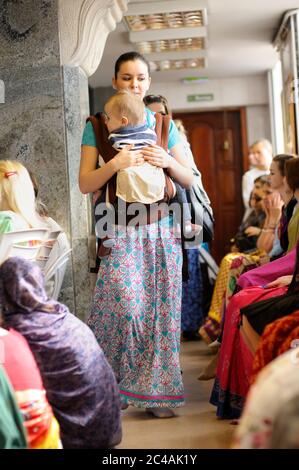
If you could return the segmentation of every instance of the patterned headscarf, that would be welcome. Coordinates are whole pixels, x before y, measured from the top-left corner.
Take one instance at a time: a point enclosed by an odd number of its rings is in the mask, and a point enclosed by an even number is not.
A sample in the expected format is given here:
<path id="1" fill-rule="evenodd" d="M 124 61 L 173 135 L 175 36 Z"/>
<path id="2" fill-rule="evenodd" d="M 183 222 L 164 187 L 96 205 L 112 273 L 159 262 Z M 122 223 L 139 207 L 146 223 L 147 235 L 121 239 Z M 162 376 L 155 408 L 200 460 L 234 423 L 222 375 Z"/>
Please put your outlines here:
<path id="1" fill-rule="evenodd" d="M 4 315 L 18 314 L 22 313 L 25 314 L 32 313 L 36 311 L 43 312 L 63 312 L 66 307 L 48 298 L 44 285 L 44 277 L 39 267 L 35 264 L 22 258 L 16 257 L 12 257 L 5 261 L 0 267 L 0 303 Z"/>

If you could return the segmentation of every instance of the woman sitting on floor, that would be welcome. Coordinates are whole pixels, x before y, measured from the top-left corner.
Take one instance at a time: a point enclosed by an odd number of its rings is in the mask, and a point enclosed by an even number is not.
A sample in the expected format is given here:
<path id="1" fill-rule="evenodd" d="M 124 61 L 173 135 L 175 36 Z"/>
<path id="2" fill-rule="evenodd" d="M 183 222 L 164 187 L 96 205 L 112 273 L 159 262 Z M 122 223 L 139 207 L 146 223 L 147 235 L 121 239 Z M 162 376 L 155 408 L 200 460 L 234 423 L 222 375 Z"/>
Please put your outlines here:
<path id="1" fill-rule="evenodd" d="M 113 372 L 107 361 L 92 332 L 85 324 L 68 311 L 67 307 L 47 297 L 44 286 L 44 278 L 38 266 L 21 258 L 14 257 L 7 260 L 0 266 L 0 298 L 6 325 L 15 329 L 27 339 L 39 367 L 49 402 L 60 427 L 63 448 L 106 448 L 118 444 L 121 439 L 120 408 L 119 392 Z"/>

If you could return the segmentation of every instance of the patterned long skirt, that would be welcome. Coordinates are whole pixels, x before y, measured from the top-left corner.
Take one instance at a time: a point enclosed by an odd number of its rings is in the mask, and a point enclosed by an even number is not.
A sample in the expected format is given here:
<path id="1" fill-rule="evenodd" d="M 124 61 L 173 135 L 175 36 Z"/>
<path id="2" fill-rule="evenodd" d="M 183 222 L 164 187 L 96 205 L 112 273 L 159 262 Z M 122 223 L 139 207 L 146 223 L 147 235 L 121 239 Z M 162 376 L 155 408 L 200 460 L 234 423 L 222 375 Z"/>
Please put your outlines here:
<path id="1" fill-rule="evenodd" d="M 176 407 L 184 405 L 184 393 L 179 359 L 180 337 L 182 281 L 182 256 L 180 239 L 175 238 L 170 218 L 165 218 L 158 222 L 137 228 L 131 227 L 118 227 L 116 234 L 116 243 L 109 257 L 102 260 L 95 289 L 94 299 L 90 316 L 88 322 L 113 369 L 118 381 L 122 402 L 139 407 Z"/>

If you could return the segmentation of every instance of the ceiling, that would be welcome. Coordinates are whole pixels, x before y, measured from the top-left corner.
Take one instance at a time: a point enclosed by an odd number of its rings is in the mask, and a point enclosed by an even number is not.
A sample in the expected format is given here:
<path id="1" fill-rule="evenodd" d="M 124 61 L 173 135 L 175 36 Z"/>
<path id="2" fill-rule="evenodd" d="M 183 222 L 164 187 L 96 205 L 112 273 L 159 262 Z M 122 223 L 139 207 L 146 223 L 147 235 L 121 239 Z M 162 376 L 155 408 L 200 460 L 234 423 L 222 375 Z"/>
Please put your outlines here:
<path id="1" fill-rule="evenodd" d="M 153 72 L 152 76 L 155 82 L 169 82 L 174 83 L 186 76 L 203 76 L 211 78 L 224 78 L 264 74 L 268 69 L 272 68 L 277 60 L 277 54 L 272 45 L 273 38 L 286 11 L 295 8 L 299 8 L 299 0 L 208 0 L 204 2 L 199 1 L 198 5 L 206 3 L 208 14 L 207 39 L 207 67 L 203 69 L 193 69 Z M 122 21 L 108 37 L 102 59 L 98 69 L 89 79 L 90 87 L 110 86 L 115 59 L 122 53 L 137 49 L 129 40 L 129 33 Z M 153 0 L 132 0 L 128 3 L 151 3 Z M 183 1 L 184 6 L 188 4 L 188 0 Z"/>

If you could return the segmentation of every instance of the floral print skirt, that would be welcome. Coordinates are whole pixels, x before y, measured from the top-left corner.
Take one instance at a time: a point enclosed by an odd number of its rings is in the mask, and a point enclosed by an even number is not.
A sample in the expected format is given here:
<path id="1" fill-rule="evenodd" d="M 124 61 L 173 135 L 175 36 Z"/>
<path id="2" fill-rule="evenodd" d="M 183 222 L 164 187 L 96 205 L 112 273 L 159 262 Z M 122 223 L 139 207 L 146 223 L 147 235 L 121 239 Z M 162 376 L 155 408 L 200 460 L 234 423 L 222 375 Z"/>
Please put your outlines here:
<path id="1" fill-rule="evenodd" d="M 179 359 L 182 285 L 182 264 L 181 241 L 175 237 L 172 225 L 172 219 L 167 217 L 155 223 L 138 227 L 117 227 L 115 243 L 110 255 L 102 260 L 95 289 L 93 304 L 88 322 L 113 369 L 118 381 L 122 403 L 140 407 L 176 407 L 184 405 L 184 393 Z"/>

